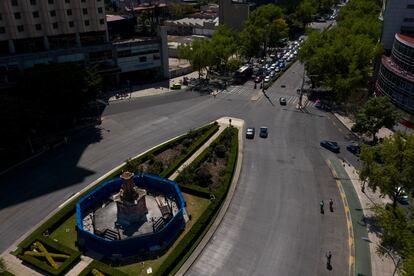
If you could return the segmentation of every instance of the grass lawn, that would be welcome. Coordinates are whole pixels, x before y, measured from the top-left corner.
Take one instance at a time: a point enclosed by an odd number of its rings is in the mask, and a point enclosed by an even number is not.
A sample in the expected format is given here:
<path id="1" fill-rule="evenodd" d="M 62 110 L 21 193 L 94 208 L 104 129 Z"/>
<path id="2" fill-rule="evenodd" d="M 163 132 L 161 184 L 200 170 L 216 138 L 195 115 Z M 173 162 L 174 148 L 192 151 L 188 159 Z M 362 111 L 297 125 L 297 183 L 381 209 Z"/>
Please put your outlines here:
<path id="1" fill-rule="evenodd" d="M 153 260 L 148 260 L 143 262 L 122 266 L 116 268 L 130 275 L 147 275 L 147 269 L 151 267 L 153 275 L 156 275 L 157 270 L 168 255 L 173 251 L 175 247 L 181 240 L 201 215 L 210 203 L 210 200 L 183 193 L 183 196 L 187 204 L 187 213 L 192 215 L 192 220 L 187 223 L 184 231 L 178 239 L 174 243 L 171 247 L 164 255 L 157 259 Z"/>
<path id="2" fill-rule="evenodd" d="M 75 227 L 76 223 L 76 213 L 74 213 L 71 217 L 62 224 L 54 231 L 50 234 L 50 238 L 72 249 L 77 250 L 78 250 L 76 246 L 75 247 L 75 242 L 77 238 L 77 235 Z"/>

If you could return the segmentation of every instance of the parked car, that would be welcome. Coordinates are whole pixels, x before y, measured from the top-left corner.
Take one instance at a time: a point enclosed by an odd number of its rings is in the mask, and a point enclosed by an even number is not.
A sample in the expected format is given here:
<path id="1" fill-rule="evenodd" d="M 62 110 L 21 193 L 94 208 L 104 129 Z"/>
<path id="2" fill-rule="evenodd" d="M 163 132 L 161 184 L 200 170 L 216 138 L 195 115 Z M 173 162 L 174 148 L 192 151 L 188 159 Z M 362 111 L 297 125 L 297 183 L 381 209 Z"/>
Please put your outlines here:
<path id="1" fill-rule="evenodd" d="M 397 187 L 396 190 L 399 194 L 398 198 L 397 196 L 397 201 L 401 204 L 405 205 L 409 203 L 409 199 L 408 195 L 402 187 Z"/>
<path id="2" fill-rule="evenodd" d="M 255 128 L 251 127 L 250 127 L 246 129 L 246 138 L 249 139 L 253 139 L 255 134 Z"/>
<path id="3" fill-rule="evenodd" d="M 279 99 L 280 105 L 284 106 L 288 104 L 287 103 L 286 98 L 282 97 L 280 98 Z"/>
<path id="4" fill-rule="evenodd" d="M 271 80 L 270 76 L 266 76 L 264 80 L 265 83 L 271 82 L 269 81 Z"/>
<path id="5" fill-rule="evenodd" d="M 346 148 L 348 151 L 356 155 L 359 155 L 360 153 L 360 146 L 358 145 L 350 144 L 352 145 L 348 145 Z"/>
<path id="6" fill-rule="evenodd" d="M 260 128 L 260 132 L 259 136 L 262 138 L 267 138 L 268 136 L 268 128 L 264 126 L 263 126 L 261 127 Z"/>
<path id="7" fill-rule="evenodd" d="M 323 140 L 320 142 L 320 146 L 321 146 L 335 153 L 339 153 L 340 152 L 340 148 L 338 144 L 335 142 L 333 141 Z"/>
<path id="8" fill-rule="evenodd" d="M 181 84 L 177 83 L 175 83 L 171 85 L 171 89 L 173 90 L 177 90 L 181 89 Z"/>

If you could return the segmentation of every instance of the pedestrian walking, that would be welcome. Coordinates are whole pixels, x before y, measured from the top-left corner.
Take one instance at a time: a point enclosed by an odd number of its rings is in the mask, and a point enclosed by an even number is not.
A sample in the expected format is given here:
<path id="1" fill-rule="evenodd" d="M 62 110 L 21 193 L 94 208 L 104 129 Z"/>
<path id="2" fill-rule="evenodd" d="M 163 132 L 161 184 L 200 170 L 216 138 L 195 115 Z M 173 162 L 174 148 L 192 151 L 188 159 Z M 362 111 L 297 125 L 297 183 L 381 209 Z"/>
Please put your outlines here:
<path id="1" fill-rule="evenodd" d="M 329 203 L 330 212 L 333 212 L 333 200 L 331 199 L 330 198 Z"/>
<path id="2" fill-rule="evenodd" d="M 327 269 L 330 270 L 332 269 L 331 262 L 332 255 L 331 251 L 329 251 L 326 253 L 327 265 Z"/>
<path id="3" fill-rule="evenodd" d="M 324 202 L 322 199 L 320 202 L 320 210 L 321 214 L 324 214 Z"/>

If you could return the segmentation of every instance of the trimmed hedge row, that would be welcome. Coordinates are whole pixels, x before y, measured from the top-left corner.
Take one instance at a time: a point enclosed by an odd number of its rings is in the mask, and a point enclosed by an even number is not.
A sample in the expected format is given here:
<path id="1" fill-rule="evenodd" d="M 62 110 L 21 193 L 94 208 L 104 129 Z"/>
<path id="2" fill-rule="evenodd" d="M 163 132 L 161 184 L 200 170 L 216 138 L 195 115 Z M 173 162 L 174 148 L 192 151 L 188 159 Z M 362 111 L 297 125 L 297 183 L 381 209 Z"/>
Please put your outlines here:
<path id="1" fill-rule="evenodd" d="M 140 162 L 145 162 L 152 155 L 157 154 L 167 149 L 176 143 L 180 143 L 191 135 L 195 135 L 202 134 L 189 148 L 186 153 L 182 155 L 165 170 L 161 173 L 163 177 L 167 177 L 170 175 L 203 144 L 213 135 L 218 131 L 219 127 L 216 121 L 214 122 L 185 134 L 170 141 L 162 144 L 146 153 L 145 154 L 134 159 Z M 22 259 L 23 249 L 29 247 L 36 240 L 47 240 L 55 242 L 49 238 L 44 236 L 44 234 L 51 233 L 65 221 L 74 214 L 77 200 L 84 194 L 90 191 L 89 189 L 78 196 L 76 199 L 72 200 L 30 234 L 19 244 L 17 249 L 12 253 Z M 105 178 L 99 183 L 97 185 L 120 174 L 124 168 L 123 166 Z M 90 188 L 93 189 L 96 185 Z"/>
<path id="2" fill-rule="evenodd" d="M 220 189 L 216 190 L 215 193 L 216 199 L 212 201 L 197 221 L 187 233 L 173 251 L 163 263 L 157 273 L 157 275 L 165 275 L 174 274 L 186 260 L 193 251 L 204 236 L 213 222 L 213 218 L 217 215 L 219 210 L 221 207 L 230 186 L 237 162 L 238 150 L 238 130 L 232 127 L 231 149 L 230 154 L 223 179 L 223 184 Z M 186 187 L 187 191 L 191 193 L 194 189 Z M 194 192 L 198 194 L 198 191 Z M 220 139 L 215 140 L 219 141 Z"/>
<path id="3" fill-rule="evenodd" d="M 52 275 L 61 275 L 70 269 L 80 258 L 81 254 L 80 252 L 67 247 L 48 238 L 40 237 L 33 241 L 33 243 L 37 241 L 39 242 L 47 248 L 58 252 L 53 253 L 61 253 L 69 255 L 69 258 L 62 263 L 60 265 L 58 269 L 56 269 L 46 263 L 46 261 L 42 261 L 37 258 L 33 256 L 28 255 L 24 255 L 24 251 L 30 250 L 31 243 L 28 247 L 22 248 L 22 254 L 18 257 L 23 261 L 36 267 Z"/>
<path id="4" fill-rule="evenodd" d="M 112 267 L 108 265 L 98 261 L 94 260 L 77 276 L 93 276 L 92 270 L 95 269 L 104 274 L 104 275 L 121 276 L 127 276 L 129 275 Z"/>
<path id="5" fill-rule="evenodd" d="M 160 177 L 168 178 L 170 176 L 192 155 L 210 138 L 218 131 L 219 127 L 217 123 L 218 122 L 214 122 L 212 128 L 209 124 L 210 128 L 205 131 L 205 133 L 188 148 L 186 154 L 180 156 L 165 170 L 160 174 Z"/>
<path id="6" fill-rule="evenodd" d="M 205 198 L 210 198 L 210 194 L 213 193 L 217 198 L 216 191 L 211 191 L 207 188 L 201 187 L 198 185 L 190 183 L 183 184 L 179 182 L 184 182 L 183 176 L 179 175 L 176 180 L 181 190 L 191 194 Z M 224 137 L 224 135 L 221 135 L 193 161 L 191 165 L 193 167 L 198 167 L 212 154 L 212 150 L 218 145 L 221 144 Z M 225 177 L 227 173 L 227 168 L 225 174 L 223 178 L 225 184 Z M 231 128 L 232 132 L 234 132 L 236 128 Z M 232 139 L 231 143 L 232 147 L 234 142 Z M 238 143 L 237 135 L 236 137 L 236 142 Z M 226 186 L 222 185 L 221 187 Z M 233 140 L 233 135 L 232 138 Z M 223 133 L 224 134 L 224 130 Z"/>
<path id="7" fill-rule="evenodd" d="M 2 271 L 4 272 L 0 272 L 0 276 L 14 276 L 16 275 L 8 271 Z"/>

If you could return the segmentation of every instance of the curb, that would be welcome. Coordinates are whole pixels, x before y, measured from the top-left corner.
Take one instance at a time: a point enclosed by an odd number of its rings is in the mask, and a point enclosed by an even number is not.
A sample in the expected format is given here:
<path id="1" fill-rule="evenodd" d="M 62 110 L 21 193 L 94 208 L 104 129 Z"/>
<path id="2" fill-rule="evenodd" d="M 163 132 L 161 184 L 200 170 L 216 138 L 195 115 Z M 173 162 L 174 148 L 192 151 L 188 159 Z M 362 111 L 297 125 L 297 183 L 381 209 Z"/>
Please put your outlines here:
<path id="1" fill-rule="evenodd" d="M 326 162 L 331 170 L 339 189 L 342 198 L 344 202 L 344 207 L 346 215 L 349 235 L 350 257 L 350 275 L 365 275 L 367 276 L 372 275 L 372 258 L 369 244 L 362 241 L 362 238 L 368 236 L 368 230 L 366 225 L 363 207 L 352 180 L 343 165 L 345 164 L 336 159 L 332 159 L 326 161 Z"/>
<path id="2" fill-rule="evenodd" d="M 96 185 L 104 179 L 120 168 L 125 165 L 126 162 L 122 162 L 122 163 L 112 169 L 76 193 L 71 195 L 61 204 L 53 211 L 18 239 L 7 249 L 0 254 L 1 255 L 13 251 L 17 248 L 17 244 L 18 244 L 22 241 L 36 229 L 38 228 L 50 218 L 54 215 L 62 208 L 72 201 L 76 199 L 77 195 L 81 194 Z M 162 144 L 167 143 L 185 134 L 186 133 L 179 135 L 161 143 L 131 158 L 137 158 L 142 155 L 143 155 Z"/>
<path id="3" fill-rule="evenodd" d="M 234 195 L 237 185 L 241 170 L 242 163 L 243 157 L 243 135 L 242 131 L 244 126 L 244 120 L 232 118 L 233 122 L 237 120 L 241 122 L 241 126 L 236 126 L 239 130 L 238 136 L 239 144 L 237 162 L 235 172 L 228 192 L 225 200 L 222 205 L 218 214 L 215 220 L 201 241 L 193 252 L 175 275 L 184 275 L 191 267 L 201 254 L 208 243 L 211 239 L 221 223 L 229 207 Z"/>

